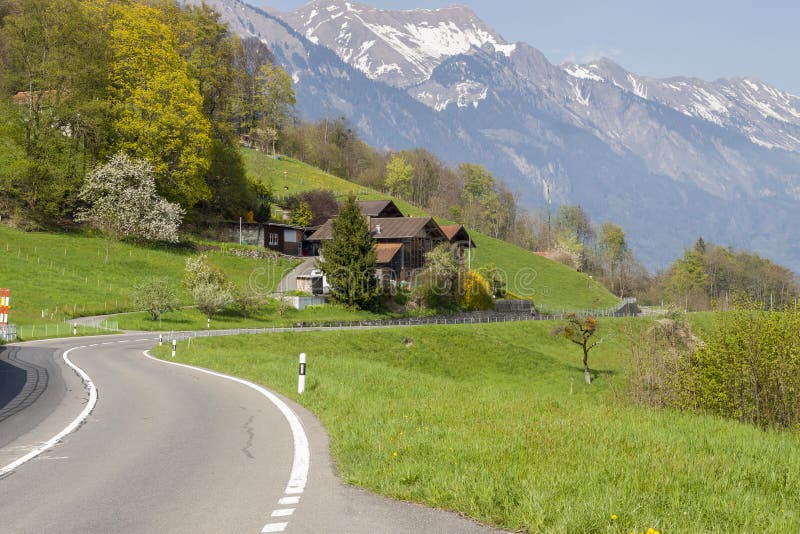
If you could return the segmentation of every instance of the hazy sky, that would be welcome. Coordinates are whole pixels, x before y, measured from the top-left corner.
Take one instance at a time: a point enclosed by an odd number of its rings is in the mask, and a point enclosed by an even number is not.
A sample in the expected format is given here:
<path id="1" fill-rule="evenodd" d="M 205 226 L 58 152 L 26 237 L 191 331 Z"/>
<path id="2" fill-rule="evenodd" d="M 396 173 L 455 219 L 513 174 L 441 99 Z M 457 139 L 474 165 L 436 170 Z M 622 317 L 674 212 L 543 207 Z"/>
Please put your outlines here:
<path id="1" fill-rule="evenodd" d="M 508 41 L 523 41 L 541 50 L 551 62 L 560 63 L 566 60 L 581 62 L 604 56 L 609 57 L 635 73 L 659 77 L 686 75 L 712 80 L 720 77 L 753 76 L 781 89 L 800 96 L 800 0 L 559 0 L 537 1 L 487 0 L 434 1 L 424 0 L 369 0 L 361 3 L 388 9 L 437 8 L 457 3 L 467 5 Z M 250 3 L 272 7 L 284 11 L 294 10 L 307 2 L 302 0 L 245 0 Z"/>

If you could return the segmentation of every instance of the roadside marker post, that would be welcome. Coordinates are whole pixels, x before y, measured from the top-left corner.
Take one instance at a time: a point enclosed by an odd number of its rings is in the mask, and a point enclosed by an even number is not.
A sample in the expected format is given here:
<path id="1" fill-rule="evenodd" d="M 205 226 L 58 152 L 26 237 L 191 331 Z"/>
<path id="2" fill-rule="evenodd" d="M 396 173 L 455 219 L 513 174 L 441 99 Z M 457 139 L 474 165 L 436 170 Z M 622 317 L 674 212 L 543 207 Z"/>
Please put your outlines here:
<path id="1" fill-rule="evenodd" d="M 76 336 L 77 334 L 77 322 L 73 323 L 73 335 Z"/>
<path id="2" fill-rule="evenodd" d="M 301 353 L 299 357 L 299 366 L 298 389 L 298 394 L 302 394 L 305 389 L 306 361 L 306 353 Z"/>
<path id="3" fill-rule="evenodd" d="M 210 329 L 210 318 L 211 317 L 207 318 L 207 329 Z"/>
<path id="4" fill-rule="evenodd" d="M 175 358 L 176 356 L 177 345 L 177 341 L 178 340 L 174 339 L 172 341 L 172 355 L 171 353 L 172 358 Z"/>
<path id="5" fill-rule="evenodd" d="M 163 334 L 160 333 L 159 336 L 159 346 L 162 346 L 163 344 Z"/>
<path id="6" fill-rule="evenodd" d="M 0 289 L 0 325 L 6 326 L 8 323 L 8 318 L 10 310 L 10 289 L 5 289 Z"/>

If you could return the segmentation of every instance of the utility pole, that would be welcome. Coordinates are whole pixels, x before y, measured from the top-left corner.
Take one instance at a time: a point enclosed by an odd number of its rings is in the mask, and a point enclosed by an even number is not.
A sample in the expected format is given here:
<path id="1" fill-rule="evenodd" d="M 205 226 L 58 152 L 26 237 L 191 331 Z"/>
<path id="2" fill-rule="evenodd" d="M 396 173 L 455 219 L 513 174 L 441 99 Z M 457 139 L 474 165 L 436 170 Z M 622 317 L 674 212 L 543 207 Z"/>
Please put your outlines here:
<path id="1" fill-rule="evenodd" d="M 544 183 L 545 189 L 545 193 L 547 204 L 547 224 L 548 228 L 547 235 L 547 247 L 549 251 L 551 247 L 551 190 L 552 186 L 549 181 L 545 180 Z"/>

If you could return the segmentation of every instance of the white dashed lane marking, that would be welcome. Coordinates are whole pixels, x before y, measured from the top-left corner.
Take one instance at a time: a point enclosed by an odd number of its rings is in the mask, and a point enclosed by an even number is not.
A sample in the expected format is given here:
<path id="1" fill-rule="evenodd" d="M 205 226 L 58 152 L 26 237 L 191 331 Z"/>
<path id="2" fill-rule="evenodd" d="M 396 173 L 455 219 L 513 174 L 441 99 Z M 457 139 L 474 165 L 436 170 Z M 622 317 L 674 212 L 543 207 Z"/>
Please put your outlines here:
<path id="1" fill-rule="evenodd" d="M 271 516 L 274 517 L 284 517 L 289 516 L 293 514 L 295 509 L 293 508 L 289 508 L 285 509 L 278 509 L 272 512 Z"/>
<path id="2" fill-rule="evenodd" d="M 266 533 L 282 532 L 287 528 L 288 523 L 285 522 L 281 523 L 270 523 L 264 526 L 261 532 Z"/>

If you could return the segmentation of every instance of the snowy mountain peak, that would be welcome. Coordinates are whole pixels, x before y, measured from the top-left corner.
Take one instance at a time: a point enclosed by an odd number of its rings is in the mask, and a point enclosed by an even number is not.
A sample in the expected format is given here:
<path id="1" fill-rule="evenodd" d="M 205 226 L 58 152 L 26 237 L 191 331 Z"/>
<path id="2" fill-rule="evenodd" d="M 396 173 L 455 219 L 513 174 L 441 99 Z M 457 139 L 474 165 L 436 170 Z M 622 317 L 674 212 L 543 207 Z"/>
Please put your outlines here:
<path id="1" fill-rule="evenodd" d="M 435 68 L 447 58 L 489 45 L 498 53 L 510 56 L 517 45 L 507 43 L 501 36 L 482 22 L 470 8 L 458 5 L 437 9 L 421 9 L 398 11 L 381 10 L 365 5 L 339 0 L 318 0 L 285 15 L 284 19 L 311 41 L 331 49 L 344 61 L 365 73 L 369 78 L 403 88 L 411 86 L 428 79 Z"/>
<path id="2" fill-rule="evenodd" d="M 755 145 L 771 149 L 778 148 L 790 151 L 800 151 L 800 98 L 772 87 L 760 80 L 750 77 L 717 80 L 713 82 L 690 77 L 674 77 L 661 79 L 637 75 L 626 70 L 608 58 L 581 65 L 566 63 L 561 65 L 562 72 L 584 83 L 608 84 L 644 99 L 663 104 L 685 115 L 740 132 Z"/>

